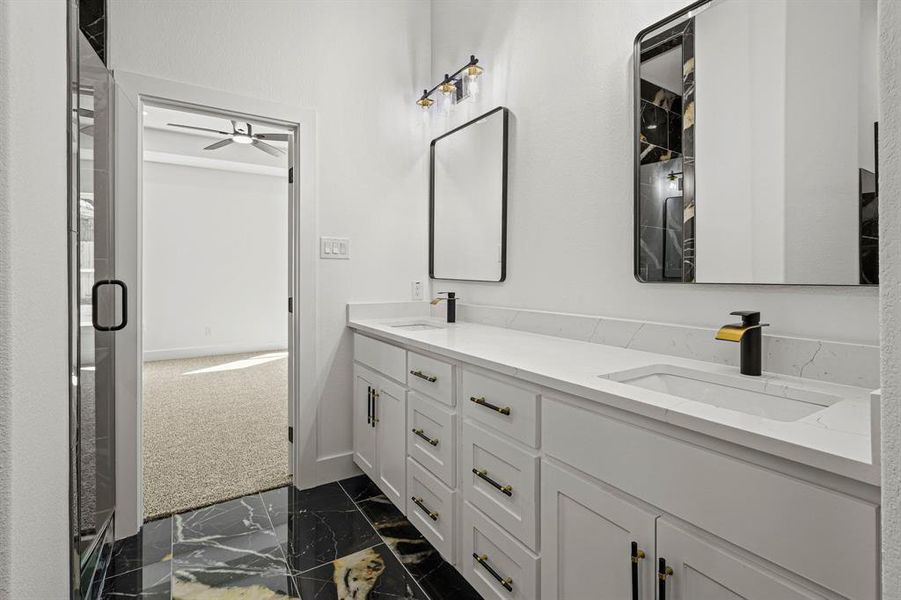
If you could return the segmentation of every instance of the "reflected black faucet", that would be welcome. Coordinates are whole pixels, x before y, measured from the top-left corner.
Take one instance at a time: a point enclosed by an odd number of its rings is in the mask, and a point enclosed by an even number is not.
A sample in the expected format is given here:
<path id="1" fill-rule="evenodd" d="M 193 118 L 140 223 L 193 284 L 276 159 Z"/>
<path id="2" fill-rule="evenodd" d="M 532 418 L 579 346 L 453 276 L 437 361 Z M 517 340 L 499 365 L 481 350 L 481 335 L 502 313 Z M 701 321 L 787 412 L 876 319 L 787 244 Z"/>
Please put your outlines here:
<path id="1" fill-rule="evenodd" d="M 740 342 L 740 373 L 747 375 L 757 376 L 761 375 L 762 352 L 762 328 L 769 325 L 765 323 L 760 323 L 760 311 L 736 311 L 729 314 L 741 317 L 743 322 L 725 325 L 719 329 L 716 335 L 717 340 Z"/>
<path id="2" fill-rule="evenodd" d="M 443 300 L 447 301 L 447 307 L 446 314 L 448 323 L 455 323 L 456 319 L 456 300 L 457 300 L 455 292 L 438 292 L 439 295 L 445 295 L 447 298 L 436 298 L 431 302 L 434 306 Z"/>

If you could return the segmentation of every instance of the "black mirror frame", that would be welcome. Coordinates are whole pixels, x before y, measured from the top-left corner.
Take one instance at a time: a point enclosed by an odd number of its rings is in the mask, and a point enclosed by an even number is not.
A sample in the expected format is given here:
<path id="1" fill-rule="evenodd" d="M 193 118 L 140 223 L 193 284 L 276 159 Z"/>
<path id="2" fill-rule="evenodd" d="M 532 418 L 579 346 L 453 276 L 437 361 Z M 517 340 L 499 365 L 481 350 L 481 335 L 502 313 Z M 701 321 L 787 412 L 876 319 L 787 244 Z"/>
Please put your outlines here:
<path id="1" fill-rule="evenodd" d="M 509 111 L 506 107 L 500 106 L 483 114 L 468 122 L 463 124 L 432 140 L 430 144 L 429 202 L 429 278 L 436 280 L 489 282 L 494 283 L 504 282 L 506 278 L 507 234 L 507 209 L 508 163 Z M 500 111 L 503 115 L 502 183 L 501 198 L 501 271 L 499 279 L 469 279 L 436 277 L 434 272 L 435 236 L 435 146 L 438 141 L 482 120 Z"/>

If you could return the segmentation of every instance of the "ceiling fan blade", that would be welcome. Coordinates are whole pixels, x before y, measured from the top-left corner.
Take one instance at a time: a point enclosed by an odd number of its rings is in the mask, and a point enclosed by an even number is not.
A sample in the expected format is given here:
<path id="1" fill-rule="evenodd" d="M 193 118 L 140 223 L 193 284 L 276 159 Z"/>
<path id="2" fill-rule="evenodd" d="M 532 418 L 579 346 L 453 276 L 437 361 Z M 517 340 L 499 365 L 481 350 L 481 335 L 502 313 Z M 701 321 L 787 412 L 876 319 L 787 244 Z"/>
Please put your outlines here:
<path id="1" fill-rule="evenodd" d="M 207 150 L 213 150 L 221 148 L 229 145 L 235 142 L 231 138 L 227 138 L 207 146 L 202 149 Z"/>
<path id="2" fill-rule="evenodd" d="M 257 139 L 254 139 L 252 144 L 259 149 L 271 155 L 278 157 L 282 156 L 285 152 Z"/>
<path id="3" fill-rule="evenodd" d="M 166 124 L 169 126 L 201 131 L 215 133 L 222 135 L 232 135 L 232 132 L 227 132 L 211 129 L 193 126 L 177 124 L 171 123 Z"/>
<path id="4" fill-rule="evenodd" d="M 284 133 L 258 133 L 253 135 L 255 139 L 271 141 L 286 142 L 290 141 L 290 134 Z"/>

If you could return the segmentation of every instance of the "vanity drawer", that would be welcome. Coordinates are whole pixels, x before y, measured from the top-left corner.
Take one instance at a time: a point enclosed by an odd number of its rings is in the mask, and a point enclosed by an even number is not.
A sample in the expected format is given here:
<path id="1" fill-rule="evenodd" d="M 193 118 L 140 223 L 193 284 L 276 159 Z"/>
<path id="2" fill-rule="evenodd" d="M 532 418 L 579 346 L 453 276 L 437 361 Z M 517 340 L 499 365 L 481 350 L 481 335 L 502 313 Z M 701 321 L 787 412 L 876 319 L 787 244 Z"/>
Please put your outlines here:
<path id="1" fill-rule="evenodd" d="M 538 407 L 539 397 L 536 392 L 516 386 L 509 382 L 485 375 L 465 368 L 462 374 L 462 390 L 463 414 L 473 419 L 490 426 L 513 438 L 533 447 L 538 447 Z"/>
<path id="2" fill-rule="evenodd" d="M 453 366 L 445 362 L 412 352 L 407 352 L 407 375 L 406 380 L 409 388 L 423 393 L 450 406 L 454 406 L 453 383 Z"/>
<path id="3" fill-rule="evenodd" d="M 455 483 L 455 474 L 454 470 L 456 449 L 456 415 L 452 410 L 414 391 L 409 391 L 408 395 L 407 410 L 407 453 L 449 486 L 453 487 Z"/>
<path id="4" fill-rule="evenodd" d="M 470 504 L 464 503 L 463 511 L 462 568 L 463 574 L 473 587 L 487 600 L 532 600 L 538 598 L 538 583 L 539 559 Z"/>
<path id="5" fill-rule="evenodd" d="M 455 493 L 413 459 L 407 458 L 407 516 L 409 520 L 438 551 L 448 562 L 453 563 L 454 505 Z"/>
<path id="6" fill-rule="evenodd" d="M 354 338 L 354 360 L 370 367 L 375 370 L 400 382 L 406 382 L 406 351 L 402 348 L 355 333 Z"/>
<path id="7" fill-rule="evenodd" d="M 461 488 L 465 499 L 477 507 L 533 550 L 538 548 L 538 524 L 537 519 L 538 497 L 539 457 L 518 447 L 497 435 L 466 421 L 463 428 L 463 443 L 461 447 L 462 474 L 463 480 Z"/>

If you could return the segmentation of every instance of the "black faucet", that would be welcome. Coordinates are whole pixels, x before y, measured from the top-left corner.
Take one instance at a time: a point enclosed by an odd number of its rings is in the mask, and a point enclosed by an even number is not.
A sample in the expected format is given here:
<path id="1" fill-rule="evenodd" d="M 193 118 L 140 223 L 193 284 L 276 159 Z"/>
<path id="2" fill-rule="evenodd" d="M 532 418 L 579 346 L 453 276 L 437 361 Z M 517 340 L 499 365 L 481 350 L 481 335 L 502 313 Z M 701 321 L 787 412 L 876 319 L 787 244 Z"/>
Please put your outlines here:
<path id="1" fill-rule="evenodd" d="M 760 311 L 736 311 L 729 314 L 742 317 L 742 323 L 729 324 L 720 328 L 715 336 L 717 340 L 740 342 L 740 372 L 746 375 L 761 376 L 762 352 L 762 328 L 769 325 L 765 323 L 760 323 Z"/>
<path id="2" fill-rule="evenodd" d="M 435 305 L 445 299 L 447 303 L 447 307 L 446 314 L 448 323 L 455 323 L 456 319 L 456 292 L 438 292 L 439 295 L 445 295 L 447 298 L 436 298 L 432 300 L 432 304 Z"/>

